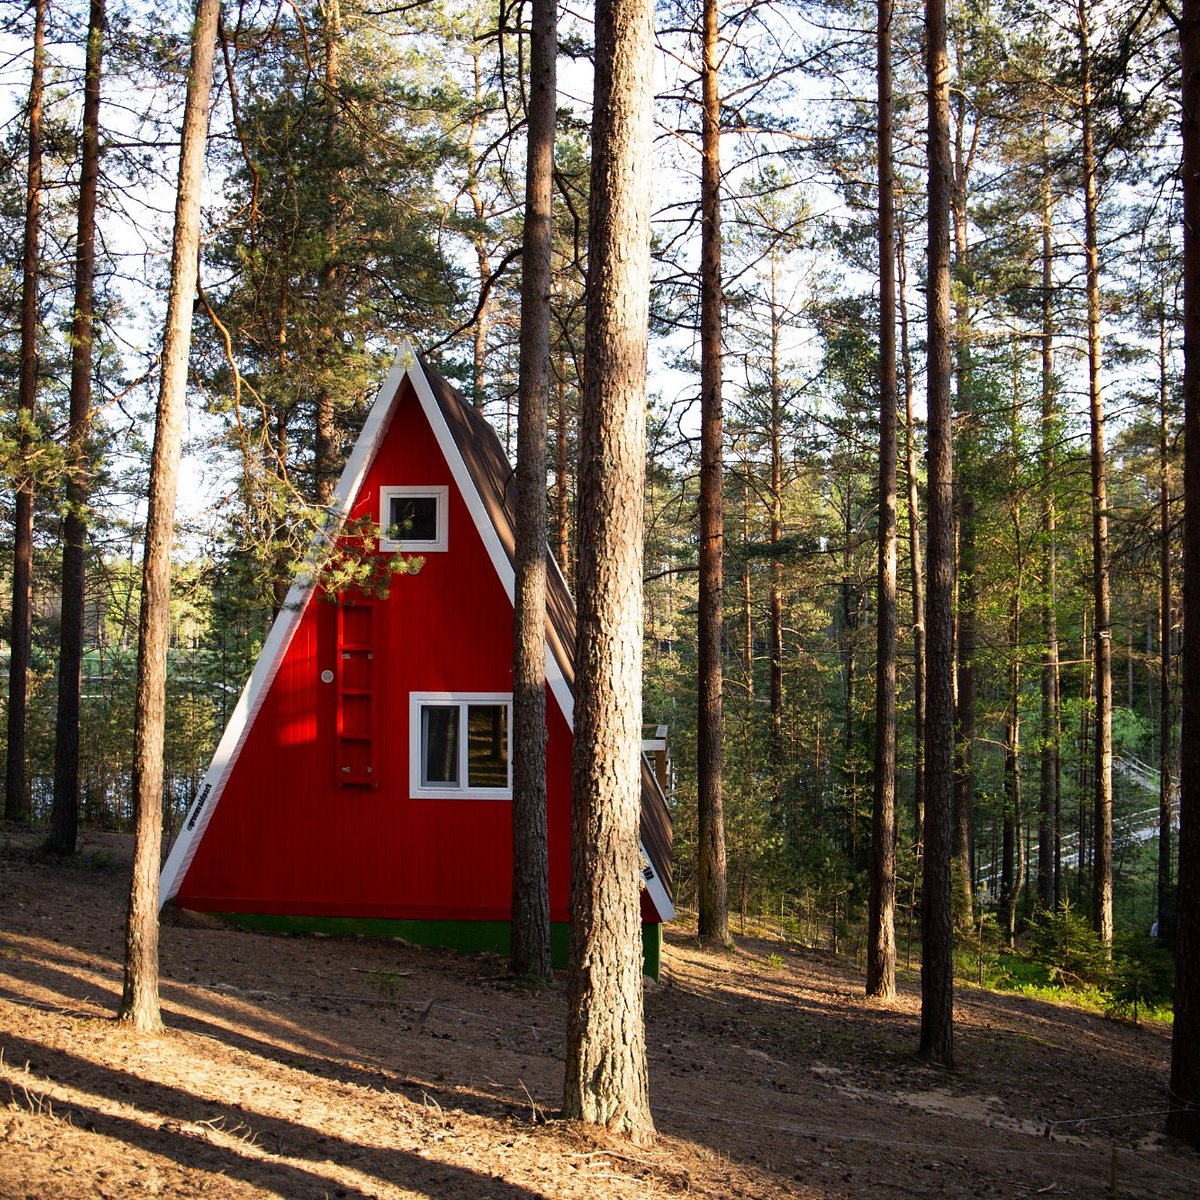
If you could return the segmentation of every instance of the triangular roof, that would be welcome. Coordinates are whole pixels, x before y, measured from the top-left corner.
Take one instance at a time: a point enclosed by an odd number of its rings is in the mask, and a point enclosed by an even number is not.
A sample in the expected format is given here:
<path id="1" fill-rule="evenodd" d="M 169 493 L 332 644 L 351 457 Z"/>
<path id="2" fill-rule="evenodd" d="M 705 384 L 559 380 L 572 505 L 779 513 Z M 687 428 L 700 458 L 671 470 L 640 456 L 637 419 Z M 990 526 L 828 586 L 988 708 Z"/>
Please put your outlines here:
<path id="1" fill-rule="evenodd" d="M 330 527 L 339 528 L 346 520 L 390 424 L 394 407 L 406 377 L 412 386 L 509 600 L 513 601 L 515 589 L 515 519 L 514 472 L 493 427 L 434 369 L 421 360 L 406 342 L 397 355 L 391 371 L 378 392 L 338 484 L 330 510 Z M 172 899 L 180 887 L 243 746 L 316 587 L 315 577 L 301 577 L 294 583 L 273 624 L 250 677 L 231 716 L 202 785 L 166 861 L 160 880 L 160 905 Z M 548 683 L 570 730 L 574 730 L 575 605 L 556 561 L 548 551 L 546 644 Z M 642 764 L 641 841 L 644 883 L 661 921 L 676 915 L 670 897 L 671 822 L 665 799 L 645 759 Z"/>

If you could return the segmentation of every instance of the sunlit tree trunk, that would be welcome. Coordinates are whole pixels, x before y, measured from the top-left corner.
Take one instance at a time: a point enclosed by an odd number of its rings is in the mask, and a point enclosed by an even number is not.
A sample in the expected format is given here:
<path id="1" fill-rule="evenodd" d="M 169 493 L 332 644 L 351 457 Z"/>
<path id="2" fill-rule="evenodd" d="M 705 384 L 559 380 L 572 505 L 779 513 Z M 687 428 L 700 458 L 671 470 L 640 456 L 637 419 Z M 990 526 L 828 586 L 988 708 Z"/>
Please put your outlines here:
<path id="1" fill-rule="evenodd" d="M 91 0 L 86 53 L 80 184 L 77 217 L 74 308 L 71 336 L 70 426 L 68 435 L 67 510 L 64 518 L 54 793 L 50 847 L 58 853 L 74 854 L 76 847 L 79 806 L 79 727 L 85 591 L 85 545 L 91 466 L 88 447 L 90 431 L 97 200 L 99 171 L 99 129 L 101 69 L 105 23 L 105 0 Z"/>
<path id="2" fill-rule="evenodd" d="M 1054 387 L 1054 285 L 1052 269 L 1052 200 L 1047 123 L 1043 115 L 1042 126 L 1042 190 L 1041 270 L 1042 294 L 1041 361 L 1041 427 L 1040 450 L 1042 544 L 1042 629 L 1044 645 L 1041 669 L 1040 760 L 1040 788 L 1038 818 L 1038 893 L 1040 905 L 1049 911 L 1062 901 L 1061 878 L 1060 735 L 1057 606 L 1057 517 L 1055 491 L 1057 420 Z"/>
<path id="3" fill-rule="evenodd" d="M 587 364 L 580 435 L 578 624 L 571 879 L 571 961 L 568 984 L 564 1115 L 627 1133 L 636 1141 L 649 1141 L 655 1132 L 649 1106 L 643 998 L 639 874 L 642 612 L 646 381 L 650 249 L 653 15 L 651 0 L 599 0 L 595 12 L 595 63 L 585 352 Z"/>
<path id="4" fill-rule="evenodd" d="M 341 115 L 340 75 L 342 31 L 340 0 L 322 0 L 321 9 L 324 32 L 324 83 L 322 98 L 325 109 L 324 152 L 328 161 L 330 183 L 327 195 L 323 255 L 317 283 L 318 345 L 313 466 L 315 498 L 318 504 L 326 507 L 332 504 L 338 471 L 334 380 L 337 369 L 337 338 L 335 324 L 339 273 L 340 203 L 337 185 L 337 173 L 333 168 L 337 158 Z"/>
<path id="5" fill-rule="evenodd" d="M 958 927 L 968 929 L 973 925 L 973 831 L 974 753 L 976 710 L 976 511 L 972 473 L 964 465 L 964 455 L 959 452 L 956 485 L 958 532 L 955 784 L 953 874 L 955 917 Z M 968 291 L 968 180 L 976 142 L 966 146 L 967 102 L 961 88 L 955 92 L 957 118 L 955 122 L 953 183 L 951 205 L 954 246 L 954 276 L 958 285 L 954 290 L 954 375 L 960 448 L 975 436 Z M 961 42 L 957 48 L 957 76 L 965 75 Z M 978 125 L 972 137 L 978 138 Z"/>
<path id="6" fill-rule="evenodd" d="M 163 748 L 170 613 L 171 556 L 178 475 L 185 410 L 193 299 L 197 284 L 201 191 L 215 40 L 220 0 L 198 0 L 192 34 L 192 49 L 183 122 L 168 300 L 151 466 L 142 582 L 132 782 L 135 820 L 135 845 L 126 933 L 124 983 L 119 1018 L 144 1033 L 161 1029 L 158 957 L 158 878 L 160 869 L 163 791 Z"/>
<path id="7" fill-rule="evenodd" d="M 946 16 L 944 0 L 926 0 L 926 66 L 928 93 L 928 294 L 927 312 L 928 528 L 926 789 L 923 866 L 921 1014 L 919 1057 L 938 1066 L 953 1067 L 953 919 L 951 885 L 952 821 L 954 789 L 952 684 L 954 671 L 953 628 L 954 508 L 951 394 L 950 221 L 949 73 L 946 50 Z"/>
<path id="8" fill-rule="evenodd" d="M 783 719 L 784 686 L 783 665 L 783 583 L 780 557 L 783 529 L 783 458 L 782 451 L 783 389 L 779 358 L 782 325 L 777 299 L 777 268 L 773 257 L 770 266 L 771 307 L 770 422 L 770 538 L 772 550 L 769 581 L 769 624 L 770 662 L 769 701 L 771 720 L 772 817 L 776 830 L 784 827 L 784 742 Z"/>
<path id="9" fill-rule="evenodd" d="M 568 390 L 565 372 L 559 372 L 556 389 L 555 428 L 555 444 L 554 533 L 557 561 L 568 583 L 573 579 L 573 557 L 571 551 L 570 526 L 570 478 L 568 433 L 569 419 L 567 398 Z"/>
<path id="10" fill-rule="evenodd" d="M 1088 0 L 1078 0 L 1077 12 L 1081 71 L 1082 165 L 1084 190 L 1091 487 L 1093 562 L 1096 713 L 1094 741 L 1094 806 L 1093 927 L 1104 943 L 1111 945 L 1113 936 L 1112 751 L 1112 643 L 1104 417 L 1100 379 L 1101 351 L 1097 173 L 1092 122 L 1092 90 Z"/>
<path id="11" fill-rule="evenodd" d="M 1025 860 L 1020 762 L 1021 634 L 1021 611 L 1024 568 L 1020 502 L 1021 488 L 1021 447 L 1019 441 L 1019 353 L 1014 339 L 1013 391 L 1010 430 L 1013 476 L 1010 483 L 1010 518 L 1014 549 L 1013 576 L 1009 583 L 1008 644 L 1008 698 L 1004 744 L 1004 782 L 1006 813 L 1005 842 L 1011 824 L 1014 862 L 1005 903 L 1005 922 L 1009 947 L 1015 944 L 1017 913 L 1025 877 Z"/>
<path id="12" fill-rule="evenodd" d="M 889 1000 L 895 993 L 895 809 L 897 592 L 897 418 L 895 224 L 892 148 L 891 0 L 879 0 L 877 11 L 877 150 L 879 185 L 878 211 L 880 424 L 878 478 L 876 710 L 875 715 L 874 780 L 868 924 L 866 993 Z"/>
<path id="13" fill-rule="evenodd" d="M 915 429 L 913 411 L 914 382 L 908 334 L 908 318 L 906 296 L 906 268 L 904 224 L 901 219 L 897 223 L 898 305 L 905 399 L 905 443 L 907 494 L 910 538 L 909 570 L 912 597 L 913 647 L 914 776 L 913 799 L 913 849 L 918 854 L 923 838 L 925 787 L 926 662 L 925 588 L 921 543 L 921 529 Z"/>
<path id="14" fill-rule="evenodd" d="M 699 566 L 697 762 L 699 869 L 698 919 L 699 935 L 729 944 L 723 793 L 723 671 L 722 648 L 723 587 L 723 482 L 722 323 L 720 205 L 720 113 L 716 0 L 704 0 L 702 39 L 702 131 L 700 331 L 701 351 L 701 451 L 699 512 L 700 535 Z"/>
<path id="15" fill-rule="evenodd" d="M 1169 474 L 1170 415 L 1169 410 L 1169 365 L 1165 296 L 1159 307 L 1159 577 L 1159 834 L 1157 881 L 1157 908 L 1160 930 L 1166 931 L 1172 879 L 1173 806 L 1172 793 L 1172 752 L 1173 701 L 1171 687 L 1172 588 L 1171 569 L 1171 528 Z"/>
<path id="16" fill-rule="evenodd" d="M 28 102 L 28 153 L 23 244 L 17 456 L 22 476 L 16 483 L 14 501 L 14 546 L 7 724 L 5 799 L 5 819 L 20 822 L 30 819 L 27 795 L 26 754 L 28 679 L 32 649 L 34 453 L 35 432 L 34 416 L 38 384 L 38 338 L 43 139 L 42 128 L 47 0 L 36 0 L 33 54 Z"/>
<path id="17" fill-rule="evenodd" d="M 526 180 L 526 207 L 522 260 L 517 481 L 516 571 L 514 609 L 514 701 L 512 969 L 515 974 L 545 980 L 552 979 L 546 798 L 546 679 L 547 431 L 551 373 L 550 318 L 553 166 L 556 110 L 557 0 L 532 0 Z"/>

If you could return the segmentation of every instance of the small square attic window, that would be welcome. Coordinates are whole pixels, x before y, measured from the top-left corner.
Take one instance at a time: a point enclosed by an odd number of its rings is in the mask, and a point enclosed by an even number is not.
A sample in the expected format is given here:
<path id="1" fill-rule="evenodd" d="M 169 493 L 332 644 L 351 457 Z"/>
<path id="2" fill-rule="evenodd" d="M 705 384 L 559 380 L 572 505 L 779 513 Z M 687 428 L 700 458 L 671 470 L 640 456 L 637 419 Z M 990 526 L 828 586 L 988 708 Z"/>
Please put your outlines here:
<path id="1" fill-rule="evenodd" d="M 380 488 L 380 529 L 379 548 L 381 552 L 409 552 L 421 553 L 448 550 L 448 486 L 386 486 Z"/>

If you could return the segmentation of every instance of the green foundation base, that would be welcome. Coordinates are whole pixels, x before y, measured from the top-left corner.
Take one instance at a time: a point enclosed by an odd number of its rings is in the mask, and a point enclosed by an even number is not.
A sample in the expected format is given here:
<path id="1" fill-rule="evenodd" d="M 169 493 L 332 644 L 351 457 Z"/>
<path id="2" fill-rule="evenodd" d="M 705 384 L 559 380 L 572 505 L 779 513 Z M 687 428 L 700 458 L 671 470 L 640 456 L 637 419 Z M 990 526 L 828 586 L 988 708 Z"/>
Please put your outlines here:
<path id="1" fill-rule="evenodd" d="M 510 954 L 510 923 L 505 921 L 468 921 L 424 920 L 240 913 L 221 913 L 222 917 L 245 928 L 284 933 L 318 933 L 327 935 L 401 939 L 416 945 L 445 948 L 464 953 L 489 952 L 506 957 Z M 642 924 L 644 973 L 657 981 L 661 972 L 662 924 Z M 568 923 L 552 923 L 551 928 L 551 949 L 554 966 L 561 969 L 567 966 L 570 936 Z"/>

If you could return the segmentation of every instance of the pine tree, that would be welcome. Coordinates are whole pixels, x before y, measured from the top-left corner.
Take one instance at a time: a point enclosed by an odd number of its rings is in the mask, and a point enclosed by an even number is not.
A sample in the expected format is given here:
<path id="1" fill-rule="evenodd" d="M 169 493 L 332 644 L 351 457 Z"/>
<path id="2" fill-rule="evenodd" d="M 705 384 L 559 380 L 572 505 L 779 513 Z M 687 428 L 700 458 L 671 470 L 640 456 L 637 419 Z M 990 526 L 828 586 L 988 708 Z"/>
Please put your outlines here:
<path id="1" fill-rule="evenodd" d="M 16 488 L 14 522 L 14 553 L 7 723 L 7 753 L 5 787 L 5 818 L 14 821 L 28 821 L 26 754 L 28 679 L 32 650 L 34 484 L 32 462 L 35 433 L 34 417 L 38 385 L 39 283 L 41 263 L 41 209 L 42 205 L 43 117 L 47 0 L 35 0 L 34 40 L 27 113 L 28 145 L 23 246 L 19 392 L 17 401 L 18 431 L 18 455 L 22 476 Z"/>
<path id="2" fill-rule="evenodd" d="M 723 472 L 722 333 L 719 50 L 716 0 L 704 0 L 702 8 L 702 139 L 700 304 L 701 388 L 701 451 L 699 513 L 699 544 L 697 775 L 699 849 L 698 927 L 700 935 L 723 945 L 729 944 L 723 785 L 723 567 L 724 549 Z"/>
<path id="3" fill-rule="evenodd" d="M 650 182 L 653 10 L 649 0 L 601 0 L 597 5 L 585 358 L 587 362 L 580 441 L 578 608 L 571 886 L 571 954 L 568 978 L 567 1058 L 564 1095 L 564 1115 L 627 1133 L 638 1142 L 651 1140 L 654 1128 L 649 1106 L 642 981 L 638 837 L 640 805 L 642 547 L 644 514 L 646 355 L 649 298 Z"/>
<path id="4" fill-rule="evenodd" d="M 928 694 L 925 751 L 926 780 L 922 916 L 922 1000 L 919 1056 L 935 1065 L 954 1066 L 953 1023 L 953 922 L 951 888 L 951 843 L 953 788 L 953 620 L 952 616 L 954 535 L 953 463 L 950 392 L 951 357 L 950 266 L 950 213 L 949 81 L 944 0 L 926 0 L 926 67 L 928 78 L 928 291 L 927 322 L 928 505 L 927 678 Z"/>
<path id="5" fill-rule="evenodd" d="M 546 451 L 551 362 L 552 191 L 556 102 L 557 8 L 554 0 L 535 0 L 532 8 L 525 221 L 523 241 L 517 475 L 516 572 L 514 610 L 514 710 L 512 968 L 515 974 L 546 980 L 552 979 L 546 813 L 546 742 L 545 655 L 547 527 Z"/>
<path id="6" fill-rule="evenodd" d="M 87 33 L 81 163 L 75 255 L 75 290 L 71 340 L 70 425 L 68 435 L 70 454 L 66 485 L 67 511 L 64 522 L 54 793 L 50 847 L 61 854 L 75 853 L 79 808 L 79 740 L 81 668 L 83 652 L 85 581 L 84 555 L 91 467 L 89 455 L 95 303 L 96 216 L 100 161 L 99 151 L 102 54 L 105 31 L 105 0 L 91 0 Z"/>
<path id="7" fill-rule="evenodd" d="M 1182 113 L 1184 381 L 1185 432 L 1184 441 L 1184 634 L 1183 653 L 1180 818 L 1175 988 L 1168 1130 L 1200 1149 L 1200 0 L 1183 0 L 1179 28 L 1182 57 Z"/>
<path id="8" fill-rule="evenodd" d="M 896 297 L 894 182 L 892 163 L 892 67 L 891 62 L 892 0 L 879 0 L 877 14 L 877 54 L 879 214 L 879 348 L 880 410 L 877 561 L 876 722 L 866 989 L 868 995 L 889 999 L 895 994 L 895 833 L 897 577 L 897 449 Z"/>
<path id="9" fill-rule="evenodd" d="M 171 281 L 164 334 L 146 529 L 139 635 L 132 791 L 136 825 L 134 857 L 126 932 L 124 986 L 118 1017 L 143 1033 L 161 1029 L 158 981 L 158 877 L 161 863 L 163 748 L 171 570 L 175 507 L 185 408 L 193 297 L 196 289 L 200 228 L 200 197 L 216 34 L 221 0 L 197 0 L 183 122 L 171 263 Z"/>

